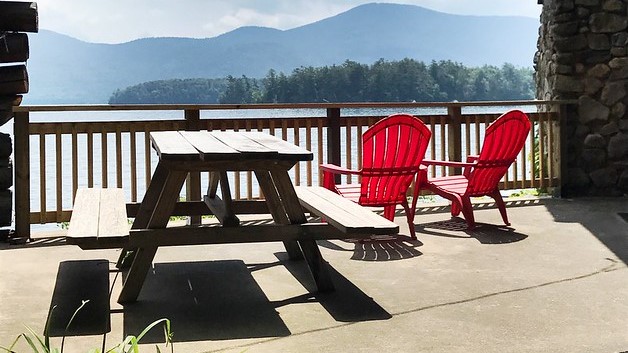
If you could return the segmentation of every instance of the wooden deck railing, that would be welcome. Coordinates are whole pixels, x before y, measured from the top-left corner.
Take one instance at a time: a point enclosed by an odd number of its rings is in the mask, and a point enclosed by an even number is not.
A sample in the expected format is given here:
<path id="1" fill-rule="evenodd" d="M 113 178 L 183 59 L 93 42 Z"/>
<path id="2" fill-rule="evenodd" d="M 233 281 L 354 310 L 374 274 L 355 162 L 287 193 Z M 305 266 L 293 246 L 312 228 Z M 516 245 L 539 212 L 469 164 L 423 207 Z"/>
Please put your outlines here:
<path id="1" fill-rule="evenodd" d="M 148 135 L 151 131 L 168 130 L 257 130 L 276 135 L 314 152 L 314 161 L 295 166 L 291 175 L 296 185 L 319 184 L 317 165 L 329 162 L 352 168 L 360 168 L 361 152 L 360 137 L 366 128 L 387 114 L 381 115 L 384 108 L 411 113 L 420 117 L 432 130 L 433 136 L 426 158 L 461 161 L 464 155 L 479 153 L 486 126 L 510 106 L 524 107 L 534 125 L 526 145 L 502 182 L 502 189 L 543 188 L 559 185 L 560 171 L 558 102 L 519 101 L 514 102 L 436 103 L 271 104 L 253 105 L 49 106 L 24 106 L 15 108 L 14 134 L 15 204 L 15 227 L 17 236 L 30 237 L 30 224 L 67 222 L 70 218 L 73 198 L 78 187 L 119 187 L 124 189 L 129 203 L 141 202 L 156 163 L 156 156 L 151 150 Z M 260 198 L 255 178 L 249 172 L 231 174 L 236 199 Z M 186 183 L 185 198 L 200 199 L 201 191 L 206 187 L 207 179 L 205 175 L 191 175 Z M 242 111 L 237 118 L 205 117 L 202 112 Z M 180 111 L 180 119 L 147 119 L 146 115 Z M 117 121 L 114 114 L 122 112 L 144 117 Z M 267 114 L 267 109 L 282 113 L 280 117 L 246 117 L 246 115 Z M 53 112 L 61 121 L 42 121 L 36 117 Z M 78 114 L 82 114 L 81 121 L 69 121 L 63 114 Z M 476 110 L 491 109 L 496 113 L 466 113 L 466 109 Z M 357 116 L 341 115 L 356 109 L 368 113 Z M 90 114 L 101 115 L 106 114 L 106 121 L 90 118 Z M 445 173 L 442 169 L 432 168 L 433 175 Z M 309 116 L 287 116 L 304 111 Z M 349 177 L 345 182 L 358 182 Z M 426 110 L 417 113 L 411 110 Z"/>

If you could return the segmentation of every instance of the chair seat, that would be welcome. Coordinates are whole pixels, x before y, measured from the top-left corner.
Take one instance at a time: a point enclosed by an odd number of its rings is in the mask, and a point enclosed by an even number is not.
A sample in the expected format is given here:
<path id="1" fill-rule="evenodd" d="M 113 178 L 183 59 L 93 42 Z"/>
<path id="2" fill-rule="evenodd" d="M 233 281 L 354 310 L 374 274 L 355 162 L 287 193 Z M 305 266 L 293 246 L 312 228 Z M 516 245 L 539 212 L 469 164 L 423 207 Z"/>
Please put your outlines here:
<path id="1" fill-rule="evenodd" d="M 434 187 L 448 193 L 455 193 L 461 195 L 465 194 L 467 192 L 468 180 L 464 175 L 456 175 L 454 176 L 432 178 L 429 179 L 429 183 Z"/>

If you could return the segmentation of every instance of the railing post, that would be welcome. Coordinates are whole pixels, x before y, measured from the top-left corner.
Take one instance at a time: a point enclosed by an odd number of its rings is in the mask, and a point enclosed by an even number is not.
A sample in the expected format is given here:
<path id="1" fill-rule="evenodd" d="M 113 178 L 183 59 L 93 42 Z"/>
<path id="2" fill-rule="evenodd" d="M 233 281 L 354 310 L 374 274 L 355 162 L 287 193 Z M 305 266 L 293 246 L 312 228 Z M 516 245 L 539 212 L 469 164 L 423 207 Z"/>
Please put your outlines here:
<path id="1" fill-rule="evenodd" d="M 462 121 L 461 106 L 448 106 L 449 122 L 447 126 L 447 146 L 448 160 L 462 162 L 462 154 L 461 123 Z M 461 174 L 462 171 L 460 167 L 448 167 L 448 175 Z"/>
<path id="2" fill-rule="evenodd" d="M 16 112 L 14 115 L 14 175 L 15 181 L 14 186 L 15 208 L 15 237 L 30 241 L 30 191 L 31 187 L 30 182 L 30 157 L 29 112 Z"/>
<path id="3" fill-rule="evenodd" d="M 186 201 L 201 201 L 200 172 L 190 172 L 186 180 Z M 184 111 L 185 123 L 185 129 L 188 131 L 200 131 L 200 110 L 196 109 L 187 109 Z M 201 224 L 201 216 L 191 216 L 188 222 L 192 225 L 196 225 Z"/>
<path id="4" fill-rule="evenodd" d="M 341 153 L 340 112 L 340 108 L 327 108 L 327 118 L 328 122 L 327 131 L 327 163 L 335 164 L 341 166 Z M 336 183 L 340 183 L 341 175 L 335 175 Z"/>

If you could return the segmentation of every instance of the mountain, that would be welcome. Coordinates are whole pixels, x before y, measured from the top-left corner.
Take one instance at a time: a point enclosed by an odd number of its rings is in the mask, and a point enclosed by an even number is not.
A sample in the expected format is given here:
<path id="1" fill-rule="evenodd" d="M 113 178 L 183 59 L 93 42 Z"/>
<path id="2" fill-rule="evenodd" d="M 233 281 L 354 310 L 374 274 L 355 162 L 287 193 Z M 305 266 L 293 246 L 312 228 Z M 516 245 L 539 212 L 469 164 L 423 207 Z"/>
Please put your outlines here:
<path id="1" fill-rule="evenodd" d="M 288 74 L 297 67 L 341 64 L 348 59 L 369 65 L 379 59 L 399 60 L 407 57 L 428 63 L 434 60 L 452 60 L 468 66 L 501 65 L 506 62 L 522 67 L 532 67 L 540 21 L 526 17 L 465 16 L 442 13 L 411 5 L 373 3 L 359 6 L 341 14 L 289 30 L 282 30 L 260 27 L 243 27 L 212 38 L 202 39 L 180 38 L 147 38 L 119 44 L 105 44 L 89 43 L 46 30 L 29 35 L 31 55 L 28 64 L 30 91 L 25 97 L 24 104 L 89 103 L 105 103 L 114 90 L 147 81 L 176 78 L 218 78 L 227 76 L 261 78 L 271 69 Z"/>

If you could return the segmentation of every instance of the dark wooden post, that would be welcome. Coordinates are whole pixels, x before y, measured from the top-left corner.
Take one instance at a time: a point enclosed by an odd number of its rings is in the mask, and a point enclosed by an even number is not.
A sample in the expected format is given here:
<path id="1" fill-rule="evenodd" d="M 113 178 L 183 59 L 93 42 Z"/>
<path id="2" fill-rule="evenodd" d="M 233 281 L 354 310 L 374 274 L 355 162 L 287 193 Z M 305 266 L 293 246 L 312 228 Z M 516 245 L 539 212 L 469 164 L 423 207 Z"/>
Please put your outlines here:
<path id="1" fill-rule="evenodd" d="M 4 124 L 14 116 L 13 108 L 21 103 L 22 99 L 21 94 L 27 93 L 29 89 L 28 77 L 25 63 L 29 56 L 28 39 L 27 34 L 15 32 L 38 32 L 38 24 L 37 3 L 31 2 L 0 1 L 0 63 L 18 63 L 9 65 L 0 65 L 0 125 Z M 30 239 L 30 197 L 29 132 L 29 117 L 28 112 L 15 113 L 16 120 L 14 126 L 14 178 L 11 172 L 6 173 L 7 168 L 12 168 L 10 161 L 10 154 L 2 153 L 0 166 L 3 170 L 2 176 L 8 176 L 12 183 L 15 178 L 15 233 L 12 241 L 26 241 Z M 11 213 L 11 207 L 6 210 L 5 204 L 12 205 L 11 191 L 7 188 L 7 180 L 1 180 L 2 188 L 0 201 L 3 206 L 1 211 Z M 11 225 L 10 216 L 6 222 L 5 217 L 1 217 L 0 226 L 6 226 Z"/>
<path id="2" fill-rule="evenodd" d="M 340 117 L 340 108 L 327 108 L 327 117 L 328 121 L 327 132 L 327 163 L 338 165 L 342 164 L 341 163 L 341 156 Z M 340 183 L 340 175 L 336 175 L 336 183 Z"/>
<path id="3" fill-rule="evenodd" d="M 447 152 L 449 161 L 462 161 L 461 123 L 462 121 L 461 106 L 449 106 L 448 108 L 449 122 L 447 126 Z M 449 167 L 448 172 L 449 175 L 457 174 L 461 174 L 461 168 L 457 167 Z"/>
<path id="4" fill-rule="evenodd" d="M 14 123 L 14 156 L 15 160 L 14 164 L 15 182 L 15 237 L 22 239 L 30 239 L 30 176 L 29 123 L 29 112 L 16 112 Z"/>
<path id="5" fill-rule="evenodd" d="M 187 201 L 201 201 L 200 172 L 190 172 L 186 180 L 186 197 Z M 188 131 L 200 131 L 200 110 L 196 109 L 186 109 L 184 113 L 185 119 L 185 129 Z M 201 216 L 191 216 L 189 220 L 189 224 L 196 225 L 201 224 Z"/>

